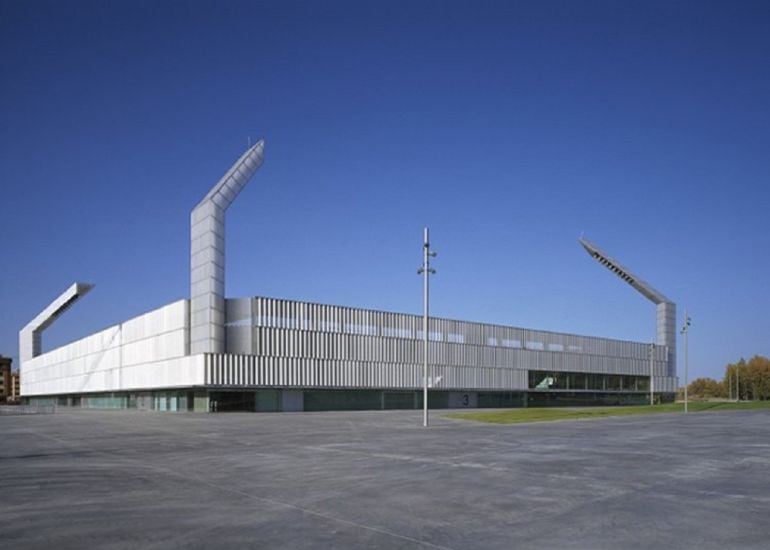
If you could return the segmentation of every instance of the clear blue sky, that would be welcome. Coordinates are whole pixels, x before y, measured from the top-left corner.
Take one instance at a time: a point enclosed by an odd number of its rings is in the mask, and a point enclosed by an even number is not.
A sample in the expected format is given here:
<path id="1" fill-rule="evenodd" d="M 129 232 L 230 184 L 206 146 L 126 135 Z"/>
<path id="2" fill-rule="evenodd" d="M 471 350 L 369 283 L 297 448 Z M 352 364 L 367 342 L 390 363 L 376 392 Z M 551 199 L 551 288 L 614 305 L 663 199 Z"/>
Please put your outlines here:
<path id="1" fill-rule="evenodd" d="M 266 162 L 228 212 L 227 295 L 258 295 L 420 313 L 422 286 L 418 275 L 423 225 L 430 225 L 438 272 L 432 283 L 432 313 L 438 316 L 640 341 L 654 337 L 655 307 L 589 257 L 576 242 L 582 232 L 677 303 L 691 312 L 690 377 L 722 377 L 724 364 L 756 354 L 770 355 L 770 230 L 770 5 L 766 2 L 549 2 L 205 2 L 169 1 L 51 2 L 4 0 L 0 5 L 0 168 L 2 231 L 0 238 L 0 353 L 18 357 L 17 331 L 74 280 L 93 282 L 97 287 L 44 334 L 46 350 L 189 295 L 189 212 L 253 139 L 267 139 Z"/>

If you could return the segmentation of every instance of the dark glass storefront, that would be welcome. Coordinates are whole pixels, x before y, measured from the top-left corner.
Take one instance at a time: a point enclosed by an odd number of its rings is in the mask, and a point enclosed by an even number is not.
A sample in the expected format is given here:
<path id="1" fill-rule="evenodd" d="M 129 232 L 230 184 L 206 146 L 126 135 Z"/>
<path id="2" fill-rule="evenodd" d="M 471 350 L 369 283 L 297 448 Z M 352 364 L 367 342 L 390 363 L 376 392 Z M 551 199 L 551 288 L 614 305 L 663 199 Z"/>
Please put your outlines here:
<path id="1" fill-rule="evenodd" d="M 643 376 L 600 374 L 593 374 L 570 372 L 542 371 L 530 370 L 528 376 L 528 389 L 533 390 L 582 390 L 640 392 L 649 391 L 649 376 Z"/>
<path id="2" fill-rule="evenodd" d="M 311 411 L 421 409 L 423 405 L 423 394 L 421 390 L 292 389 L 274 388 L 218 390 L 199 388 L 194 390 L 114 393 L 27 398 L 28 404 L 99 409 L 132 409 L 174 412 L 278 412 L 284 410 L 298 410 Z M 530 371 L 528 381 L 529 391 L 471 391 L 459 392 L 431 390 L 428 395 L 430 409 L 464 408 L 499 408 L 569 406 L 638 405 L 649 403 L 649 378 L 640 376 L 610 375 L 540 371 Z M 656 403 L 674 402 L 674 394 L 655 393 Z M 288 409 L 286 403 L 287 391 L 295 398 Z"/>

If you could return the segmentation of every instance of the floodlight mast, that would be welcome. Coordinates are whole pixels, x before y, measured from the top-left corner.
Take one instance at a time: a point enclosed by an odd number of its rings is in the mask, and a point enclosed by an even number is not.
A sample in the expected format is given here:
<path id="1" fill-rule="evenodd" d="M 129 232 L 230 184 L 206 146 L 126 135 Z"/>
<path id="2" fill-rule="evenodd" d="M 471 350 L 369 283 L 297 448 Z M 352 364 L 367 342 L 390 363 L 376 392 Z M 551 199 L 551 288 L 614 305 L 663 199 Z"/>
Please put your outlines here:
<path id="1" fill-rule="evenodd" d="M 94 285 L 89 283 L 75 282 L 62 293 L 20 331 L 19 336 L 19 347 L 20 361 L 22 365 L 28 360 L 42 354 L 42 333 L 61 315 L 77 301 L 93 289 Z"/>
<path id="2" fill-rule="evenodd" d="M 588 254 L 630 285 L 649 300 L 656 304 L 657 312 L 657 345 L 668 347 L 667 376 L 672 378 L 676 377 L 676 305 L 665 296 L 633 273 L 627 268 L 604 252 L 598 246 L 581 236 L 578 240 Z"/>
<path id="3" fill-rule="evenodd" d="M 191 212 L 191 278 L 190 323 L 190 349 L 192 353 L 225 353 L 225 212 L 264 161 L 264 140 L 260 140 L 242 155 Z"/>

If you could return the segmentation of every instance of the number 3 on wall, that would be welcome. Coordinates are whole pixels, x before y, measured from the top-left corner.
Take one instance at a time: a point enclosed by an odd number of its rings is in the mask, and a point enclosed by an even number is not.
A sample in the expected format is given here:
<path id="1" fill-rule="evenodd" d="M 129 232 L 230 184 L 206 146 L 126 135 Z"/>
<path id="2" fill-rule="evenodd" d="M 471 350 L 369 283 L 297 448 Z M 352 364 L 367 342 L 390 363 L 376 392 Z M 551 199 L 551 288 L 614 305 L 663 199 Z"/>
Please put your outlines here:
<path id="1" fill-rule="evenodd" d="M 464 407 L 468 407 L 469 405 L 469 395 L 467 394 L 463 394 L 462 399 L 462 404 Z"/>

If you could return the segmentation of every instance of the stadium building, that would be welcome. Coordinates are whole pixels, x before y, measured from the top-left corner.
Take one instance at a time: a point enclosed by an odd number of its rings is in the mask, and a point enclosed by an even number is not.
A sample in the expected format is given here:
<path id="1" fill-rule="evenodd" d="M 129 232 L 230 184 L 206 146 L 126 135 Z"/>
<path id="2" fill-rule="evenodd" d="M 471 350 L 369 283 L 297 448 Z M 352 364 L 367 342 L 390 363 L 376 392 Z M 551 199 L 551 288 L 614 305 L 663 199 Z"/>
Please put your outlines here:
<path id="1" fill-rule="evenodd" d="M 94 408 L 129 408 L 166 411 L 290 411 L 422 408 L 424 334 L 421 316 L 263 297 L 225 298 L 225 211 L 264 161 L 263 140 L 249 148 L 191 212 L 191 298 L 180 300 L 43 354 L 41 333 L 94 285 L 74 283 L 20 331 L 21 395 L 27 403 Z M 588 253 L 657 305 L 657 344 L 584 336 L 431 317 L 428 331 L 429 407 L 442 408 L 647 403 L 651 384 L 658 400 L 672 401 L 677 387 L 676 364 L 675 304 L 584 238 L 579 240 Z"/>

